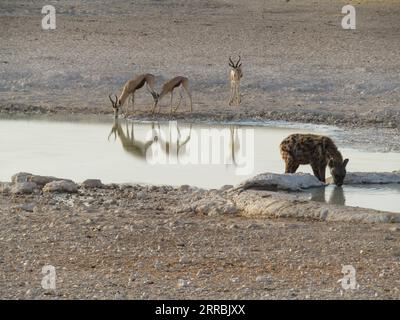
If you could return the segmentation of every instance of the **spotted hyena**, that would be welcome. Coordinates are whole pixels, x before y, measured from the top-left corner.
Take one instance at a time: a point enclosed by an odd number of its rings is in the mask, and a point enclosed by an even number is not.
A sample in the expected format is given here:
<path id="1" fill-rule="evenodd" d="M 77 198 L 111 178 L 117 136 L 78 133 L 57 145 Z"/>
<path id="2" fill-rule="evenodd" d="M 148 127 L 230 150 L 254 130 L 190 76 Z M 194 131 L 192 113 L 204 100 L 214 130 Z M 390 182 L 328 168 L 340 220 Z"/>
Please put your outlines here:
<path id="1" fill-rule="evenodd" d="M 308 134 L 292 134 L 283 140 L 280 145 L 280 152 L 282 157 L 285 162 L 285 173 L 295 173 L 299 166 L 299 165 L 310 164 L 313 170 L 314 174 L 320 181 L 325 182 L 325 175 L 326 167 L 328 164 L 334 183 L 338 186 L 342 186 L 346 173 L 346 166 L 349 160 L 347 159 L 343 160 L 342 156 L 333 141 L 328 137 L 320 135 Z"/>

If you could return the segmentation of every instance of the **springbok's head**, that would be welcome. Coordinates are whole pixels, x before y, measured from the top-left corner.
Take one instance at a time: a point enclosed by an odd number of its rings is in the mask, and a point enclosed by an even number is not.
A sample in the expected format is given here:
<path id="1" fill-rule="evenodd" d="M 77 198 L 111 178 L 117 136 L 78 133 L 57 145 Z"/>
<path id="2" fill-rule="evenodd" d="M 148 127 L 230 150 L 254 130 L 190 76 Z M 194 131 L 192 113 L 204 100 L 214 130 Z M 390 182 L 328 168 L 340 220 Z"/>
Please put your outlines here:
<path id="1" fill-rule="evenodd" d="M 114 111 L 114 118 L 117 119 L 118 117 L 119 109 L 121 105 L 121 104 L 117 96 L 115 94 L 115 102 L 112 98 L 110 94 L 109 97 L 109 98 L 112 104 L 112 107 Z"/>
<path id="2" fill-rule="evenodd" d="M 345 159 L 343 162 L 334 160 L 335 159 L 330 159 L 328 163 L 333 180 L 335 184 L 335 185 L 339 186 L 339 187 L 343 185 L 344 179 L 346 175 L 346 167 L 348 163 L 349 159 Z"/>
<path id="3" fill-rule="evenodd" d="M 234 62 L 230 56 L 229 59 L 229 66 L 235 71 L 239 76 L 240 79 L 243 75 L 241 68 L 242 63 L 241 62 L 241 58 L 239 55 L 238 58 L 237 62 Z"/>

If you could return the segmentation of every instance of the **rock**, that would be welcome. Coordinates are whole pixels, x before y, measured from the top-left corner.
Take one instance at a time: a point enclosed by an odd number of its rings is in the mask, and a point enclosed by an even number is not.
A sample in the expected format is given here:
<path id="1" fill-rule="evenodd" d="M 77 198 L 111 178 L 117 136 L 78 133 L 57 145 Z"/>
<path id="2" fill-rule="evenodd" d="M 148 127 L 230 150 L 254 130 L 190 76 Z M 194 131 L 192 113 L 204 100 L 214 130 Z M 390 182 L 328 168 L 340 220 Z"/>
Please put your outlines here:
<path id="1" fill-rule="evenodd" d="M 21 209 L 28 212 L 33 212 L 36 205 L 35 203 L 28 203 L 24 204 L 18 207 Z"/>
<path id="2" fill-rule="evenodd" d="M 265 284 L 271 284 L 273 281 L 271 277 L 267 275 L 263 275 L 261 276 L 257 276 L 256 278 L 256 282 L 262 283 Z"/>
<path id="3" fill-rule="evenodd" d="M 223 186 L 219 189 L 221 192 L 227 191 L 233 188 L 233 185 L 225 185 Z"/>
<path id="4" fill-rule="evenodd" d="M 104 186 L 104 184 L 100 181 L 102 180 L 96 179 L 88 179 L 82 182 L 82 187 L 87 188 L 103 188 Z"/>
<path id="5" fill-rule="evenodd" d="M 235 188 L 236 190 L 241 189 L 245 190 L 249 189 L 253 189 L 273 191 L 283 190 L 290 191 L 300 191 L 304 189 L 315 187 L 321 187 L 325 185 L 314 176 L 310 174 L 299 173 L 291 174 L 282 174 L 268 173 L 264 173 L 256 176 L 241 183 Z"/>
<path id="6" fill-rule="evenodd" d="M 11 192 L 12 184 L 7 182 L 0 182 L 0 193 L 7 193 Z"/>
<path id="7" fill-rule="evenodd" d="M 189 264 L 191 263 L 191 259 L 190 261 L 189 257 L 185 256 L 182 256 L 179 261 L 179 263 L 184 264 Z"/>
<path id="8" fill-rule="evenodd" d="M 11 188 L 11 193 L 14 194 L 30 194 L 34 192 L 38 187 L 36 183 L 32 182 L 18 182 L 14 184 L 13 184 Z"/>
<path id="9" fill-rule="evenodd" d="M 350 172 L 352 173 L 347 173 L 343 184 L 396 184 L 400 183 L 400 172 Z M 333 183 L 331 176 L 327 180 L 328 183 Z"/>
<path id="10" fill-rule="evenodd" d="M 183 211 L 189 211 L 193 212 L 197 214 L 201 214 L 209 216 L 213 216 L 227 214 L 237 214 L 237 209 L 235 205 L 232 201 L 215 194 L 216 195 L 210 195 L 203 198 L 199 200 L 195 201 L 188 207 L 183 209 Z"/>
<path id="11" fill-rule="evenodd" d="M 189 185 L 181 185 L 179 188 L 179 190 L 185 192 L 189 191 L 190 187 Z"/>
<path id="12" fill-rule="evenodd" d="M 47 184 L 53 181 L 59 181 L 63 180 L 72 182 L 71 180 L 58 178 L 57 177 L 47 176 L 34 175 L 34 174 L 23 172 L 21 172 L 16 174 L 11 177 L 11 180 L 13 184 L 17 183 L 26 182 L 33 182 L 35 183 L 41 188 Z"/>
<path id="13" fill-rule="evenodd" d="M 179 288 L 185 288 L 189 287 L 190 281 L 181 279 L 178 279 L 177 286 Z"/>
<path id="14" fill-rule="evenodd" d="M 51 192 L 70 193 L 75 193 L 78 191 L 78 187 L 74 182 L 66 180 L 62 180 L 58 181 L 54 181 L 46 184 L 43 188 L 43 192 Z"/>
<path id="15" fill-rule="evenodd" d="M 13 184 L 17 183 L 28 182 L 28 177 L 29 177 L 33 175 L 31 173 L 21 172 L 16 174 L 15 174 L 11 177 L 11 181 Z"/>

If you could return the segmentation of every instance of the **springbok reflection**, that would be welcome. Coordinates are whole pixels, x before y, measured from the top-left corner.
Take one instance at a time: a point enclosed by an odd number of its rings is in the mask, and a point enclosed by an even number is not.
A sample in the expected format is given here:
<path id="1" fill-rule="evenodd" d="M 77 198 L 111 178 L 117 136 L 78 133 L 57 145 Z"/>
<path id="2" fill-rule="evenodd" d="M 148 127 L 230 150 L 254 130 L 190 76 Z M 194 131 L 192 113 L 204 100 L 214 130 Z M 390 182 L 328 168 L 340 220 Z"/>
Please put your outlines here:
<path id="1" fill-rule="evenodd" d="M 326 192 L 327 188 L 317 188 L 311 191 L 311 200 L 321 202 L 338 205 L 345 205 L 346 200 L 345 197 L 343 188 L 334 186 L 332 191 L 327 202 L 326 197 Z"/>
<path id="2" fill-rule="evenodd" d="M 150 125 L 152 126 L 151 131 L 152 133 L 150 137 L 142 140 L 135 138 L 134 127 L 134 122 L 130 123 L 130 129 L 127 121 L 125 121 L 126 129 L 126 134 L 118 120 L 117 119 L 114 123 L 108 138 L 108 140 L 113 133 L 116 141 L 117 135 L 121 142 L 123 149 L 127 152 L 133 156 L 142 160 L 146 160 L 146 155 L 147 151 L 154 142 L 155 140 L 154 124 Z"/>
<path id="3" fill-rule="evenodd" d="M 230 125 L 229 128 L 230 133 L 229 148 L 230 154 L 229 152 L 229 157 L 227 160 L 227 165 L 232 165 L 236 167 L 238 166 L 237 157 L 238 154 L 240 150 L 241 144 L 240 146 L 240 141 L 238 133 L 238 126 L 236 125 Z"/>
<path id="4" fill-rule="evenodd" d="M 188 144 L 191 138 L 192 128 L 192 124 L 190 124 L 188 130 L 187 134 L 182 134 L 180 126 L 177 122 L 171 122 L 167 129 L 163 130 L 160 125 L 160 123 L 157 123 L 157 129 L 154 130 L 155 135 L 154 138 L 154 143 L 152 146 L 151 150 L 152 152 L 147 155 L 153 157 L 150 161 L 156 161 L 160 163 L 166 163 L 166 161 L 171 164 L 176 164 L 181 157 L 189 155 Z M 159 157 L 155 160 L 154 157 Z"/>

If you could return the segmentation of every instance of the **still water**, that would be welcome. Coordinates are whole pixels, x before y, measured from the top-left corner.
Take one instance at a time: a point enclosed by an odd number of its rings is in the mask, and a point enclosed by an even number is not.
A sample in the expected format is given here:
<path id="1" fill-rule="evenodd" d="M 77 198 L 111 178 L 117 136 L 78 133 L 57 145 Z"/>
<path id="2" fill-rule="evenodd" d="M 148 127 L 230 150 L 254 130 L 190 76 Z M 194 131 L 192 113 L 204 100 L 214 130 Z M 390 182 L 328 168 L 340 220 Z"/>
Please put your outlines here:
<path id="1" fill-rule="evenodd" d="M 171 122 L 156 122 L 134 123 L 121 120 L 116 124 L 108 119 L 94 120 L 78 118 L 69 121 L 37 119 L 0 119 L 0 181 L 9 181 L 12 174 L 22 171 L 43 175 L 50 175 L 72 179 L 79 182 L 89 178 L 98 178 L 107 183 L 140 183 L 178 185 L 186 184 L 208 188 L 217 188 L 227 184 L 236 184 L 259 173 L 266 172 L 283 173 L 284 165 L 279 153 L 279 143 L 288 135 L 294 133 L 313 133 L 329 135 L 335 139 L 337 128 L 318 126 L 283 125 L 276 122 L 261 126 L 241 125 L 190 124 Z M 343 189 L 345 199 L 335 203 L 395 211 L 400 211 L 399 186 L 354 187 L 346 186 Z M 391 171 L 400 169 L 400 153 L 384 153 L 363 151 L 341 146 L 340 149 L 344 157 L 349 158 L 348 171 Z M 328 203 L 334 187 L 327 187 L 325 199 Z M 310 166 L 301 166 L 298 171 L 312 173 Z"/>

